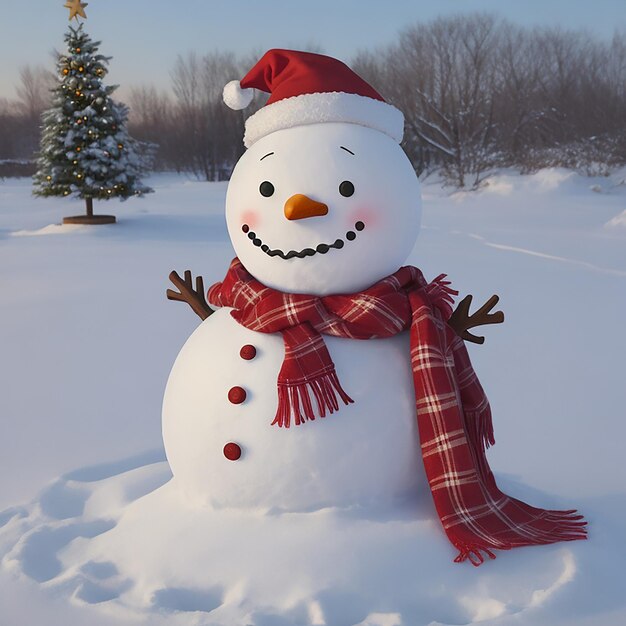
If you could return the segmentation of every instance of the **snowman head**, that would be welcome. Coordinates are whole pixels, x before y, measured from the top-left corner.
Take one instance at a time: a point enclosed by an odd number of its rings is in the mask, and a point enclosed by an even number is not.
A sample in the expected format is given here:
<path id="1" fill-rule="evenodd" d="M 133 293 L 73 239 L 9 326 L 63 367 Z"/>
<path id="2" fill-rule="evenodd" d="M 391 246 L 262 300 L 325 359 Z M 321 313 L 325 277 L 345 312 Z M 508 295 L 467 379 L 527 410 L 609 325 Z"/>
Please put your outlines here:
<path id="1" fill-rule="evenodd" d="M 271 49 L 242 81 L 234 81 L 225 87 L 225 100 L 232 108 L 247 106 L 253 86 L 272 93 L 267 105 L 247 120 L 245 142 L 248 148 L 233 171 L 226 198 L 226 220 L 235 252 L 248 271 L 261 282 L 280 291 L 318 295 L 355 292 L 366 288 L 398 269 L 411 251 L 420 228 L 420 185 L 410 162 L 398 144 L 402 136 L 403 116 L 343 63 L 323 55 Z"/>

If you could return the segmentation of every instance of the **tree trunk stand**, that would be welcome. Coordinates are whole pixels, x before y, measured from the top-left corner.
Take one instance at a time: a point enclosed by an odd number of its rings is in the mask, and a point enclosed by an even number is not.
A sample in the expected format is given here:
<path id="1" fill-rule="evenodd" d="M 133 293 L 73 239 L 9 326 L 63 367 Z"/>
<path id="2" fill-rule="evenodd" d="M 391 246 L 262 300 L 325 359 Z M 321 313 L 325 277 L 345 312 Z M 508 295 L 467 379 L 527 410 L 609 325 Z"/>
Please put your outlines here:
<path id="1" fill-rule="evenodd" d="M 116 217 L 112 215 L 93 215 L 93 198 L 86 198 L 86 214 L 82 215 L 65 217 L 63 219 L 63 224 L 87 224 L 91 225 L 110 224 L 116 222 Z"/>
<path id="2" fill-rule="evenodd" d="M 112 215 L 94 215 L 90 216 L 86 215 L 79 215 L 77 216 L 69 216 L 63 218 L 63 224 L 88 224 L 92 225 L 107 224 L 116 223 L 116 217 Z"/>

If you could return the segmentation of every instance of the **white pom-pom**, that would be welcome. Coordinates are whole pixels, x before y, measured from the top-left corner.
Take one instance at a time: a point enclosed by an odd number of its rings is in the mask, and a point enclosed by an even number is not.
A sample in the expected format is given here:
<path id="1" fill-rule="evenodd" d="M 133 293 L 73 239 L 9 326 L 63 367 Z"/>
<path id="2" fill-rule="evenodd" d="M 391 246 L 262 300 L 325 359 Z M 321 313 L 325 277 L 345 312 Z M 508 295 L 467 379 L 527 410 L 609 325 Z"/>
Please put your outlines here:
<path id="1" fill-rule="evenodd" d="M 226 84 L 223 90 L 223 100 L 228 107 L 235 110 L 241 110 L 246 108 L 251 102 L 253 98 L 253 89 L 250 88 L 242 89 L 239 80 L 233 80 Z"/>

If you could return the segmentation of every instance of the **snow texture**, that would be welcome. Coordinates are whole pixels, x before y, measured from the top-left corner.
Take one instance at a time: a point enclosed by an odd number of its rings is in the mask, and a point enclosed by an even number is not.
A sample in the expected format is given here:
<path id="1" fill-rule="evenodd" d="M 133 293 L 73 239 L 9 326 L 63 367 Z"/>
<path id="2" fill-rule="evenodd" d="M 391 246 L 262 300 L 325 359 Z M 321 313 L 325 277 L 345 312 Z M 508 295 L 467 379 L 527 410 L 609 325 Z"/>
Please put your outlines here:
<path id="1" fill-rule="evenodd" d="M 0 181 L 0 268 L 3 288 L 0 362 L 2 366 L 2 488 L 0 492 L 0 623 L 55 626 L 136 624 L 277 626 L 318 624 L 373 626 L 466 624 L 554 626 L 613 625 L 626 619 L 624 520 L 626 513 L 626 477 L 623 366 L 626 263 L 624 227 L 612 225 L 625 210 L 626 190 L 607 178 L 587 179 L 563 170 L 545 170 L 527 178 L 503 172 L 479 192 L 444 193 L 437 180 L 425 180 L 423 230 L 409 260 L 431 278 L 446 271 L 462 294 L 472 292 L 477 303 L 498 292 L 507 318 L 504 325 L 485 329 L 486 345 L 471 347 L 472 359 L 493 407 L 497 444 L 488 455 L 502 489 L 540 506 L 579 508 L 590 521 L 589 541 L 519 549 L 504 553 L 478 569 L 452 563 L 454 553 L 426 502 L 406 502 L 382 509 L 367 506 L 288 513 L 196 508 L 174 491 L 161 446 L 160 405 L 167 375 L 179 349 L 199 322 L 188 309 L 164 299 L 167 273 L 174 268 L 203 274 L 207 285 L 223 276 L 232 255 L 223 213 L 225 184 L 191 182 L 168 174 L 148 181 L 159 192 L 149 199 L 130 199 L 117 225 L 88 228 L 53 227 L 74 201 L 32 199 L 29 180 Z"/>

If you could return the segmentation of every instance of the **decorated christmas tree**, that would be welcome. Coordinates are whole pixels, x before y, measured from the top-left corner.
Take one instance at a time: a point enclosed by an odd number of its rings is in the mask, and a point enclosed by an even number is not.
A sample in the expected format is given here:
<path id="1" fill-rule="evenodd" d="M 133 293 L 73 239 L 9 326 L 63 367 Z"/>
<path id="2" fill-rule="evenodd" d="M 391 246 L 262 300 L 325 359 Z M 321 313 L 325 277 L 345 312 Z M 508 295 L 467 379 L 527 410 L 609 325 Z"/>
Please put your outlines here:
<path id="1" fill-rule="evenodd" d="M 86 215 L 63 218 L 64 223 L 110 223 L 116 221 L 113 215 L 93 215 L 93 199 L 108 200 L 115 197 L 122 199 L 154 191 L 140 181 L 149 166 L 150 155 L 142 152 L 140 144 L 131 138 L 126 129 L 128 110 L 125 105 L 115 102 L 110 96 L 118 86 L 104 86 L 103 81 L 110 58 L 97 53 L 100 42 L 93 42 L 80 24 L 76 27 L 70 26 L 65 36 L 68 54 L 60 54 L 57 62 L 59 85 L 55 89 L 52 107 L 43 114 L 43 128 L 37 172 L 34 177 L 34 194 L 40 196 L 70 196 L 86 199 Z"/>

